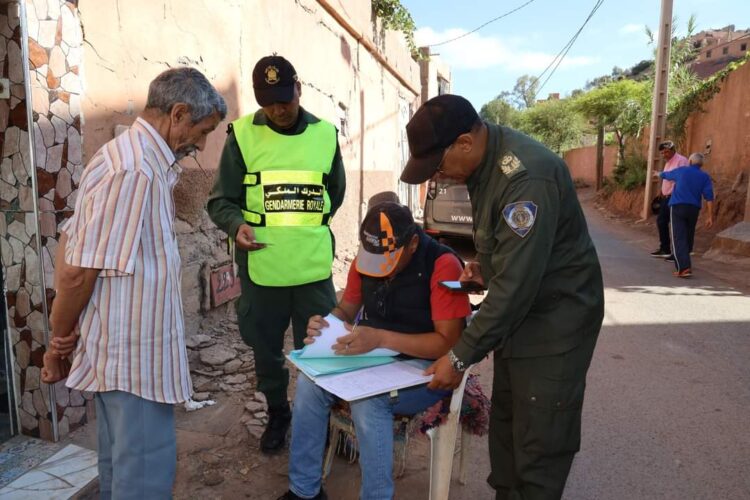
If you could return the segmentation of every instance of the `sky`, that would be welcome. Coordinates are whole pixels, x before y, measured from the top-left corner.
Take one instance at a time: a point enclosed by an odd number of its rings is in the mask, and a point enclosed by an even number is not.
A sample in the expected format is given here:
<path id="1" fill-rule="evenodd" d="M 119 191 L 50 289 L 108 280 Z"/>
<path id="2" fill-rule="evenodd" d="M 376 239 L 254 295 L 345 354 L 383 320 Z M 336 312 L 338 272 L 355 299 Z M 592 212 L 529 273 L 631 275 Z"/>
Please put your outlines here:
<path id="1" fill-rule="evenodd" d="M 433 48 L 432 52 L 437 54 L 452 67 L 452 92 L 467 97 L 477 109 L 503 91 L 511 91 L 517 78 L 524 74 L 536 76 L 542 72 L 581 26 L 597 2 L 593 0 L 534 0 L 528 6 L 457 41 Z M 644 29 L 646 25 L 654 30 L 658 29 L 660 0 L 605 0 L 583 30 L 563 61 L 537 96 L 545 99 L 549 93 L 558 92 L 564 96 L 598 76 L 611 73 L 613 67 L 629 68 L 644 59 L 652 59 L 654 47 L 649 44 Z M 529 0 L 400 0 L 409 11 L 417 25 L 416 40 L 419 46 L 440 42 L 468 32 L 492 19 L 524 4 Z M 688 18 L 696 14 L 697 31 L 723 27 L 733 23 L 737 29 L 750 28 L 750 0 L 674 0 L 673 11 L 679 34 L 684 34 Z"/>

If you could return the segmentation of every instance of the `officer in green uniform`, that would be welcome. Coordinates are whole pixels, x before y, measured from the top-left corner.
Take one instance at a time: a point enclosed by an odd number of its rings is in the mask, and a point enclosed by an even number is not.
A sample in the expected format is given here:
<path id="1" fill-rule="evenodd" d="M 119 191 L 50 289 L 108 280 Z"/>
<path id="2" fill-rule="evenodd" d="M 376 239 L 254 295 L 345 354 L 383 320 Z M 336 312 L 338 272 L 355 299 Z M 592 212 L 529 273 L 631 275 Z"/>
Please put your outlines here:
<path id="1" fill-rule="evenodd" d="M 567 167 L 560 158 L 538 142 L 514 130 L 482 122 L 471 104 L 460 96 L 442 95 L 425 102 L 406 126 L 412 155 L 401 177 L 403 181 L 416 184 L 438 175 L 466 182 L 472 203 L 476 248 L 479 262 L 468 265 L 461 278 L 486 284 L 488 291 L 479 311 L 454 348 L 427 370 L 435 375 L 431 387 L 447 389 L 457 386 L 465 369 L 493 351 L 494 373 L 489 445 L 492 470 L 487 482 L 497 491 L 496 499 L 560 499 L 575 454 L 580 448 L 581 413 L 586 377 L 602 321 L 604 305 L 602 277 L 597 255 Z"/>
<path id="2" fill-rule="evenodd" d="M 291 418 L 287 396 L 288 372 L 284 364 L 283 349 L 284 334 L 291 320 L 295 347 L 302 348 L 308 319 L 312 316 L 329 312 L 337 303 L 331 273 L 334 251 L 334 239 L 329 227 L 330 220 L 342 203 L 345 191 L 345 173 L 334 125 L 314 116 L 300 107 L 301 84 L 291 63 L 281 56 L 273 55 L 260 59 L 253 70 L 253 86 L 256 99 L 261 108 L 254 114 L 241 117 L 230 125 L 216 180 L 208 201 L 208 213 L 216 225 L 228 234 L 236 246 L 235 259 L 239 269 L 242 291 L 237 307 L 239 327 L 242 338 L 253 349 L 258 387 L 267 399 L 269 422 L 261 438 L 261 450 L 267 454 L 283 447 Z"/>

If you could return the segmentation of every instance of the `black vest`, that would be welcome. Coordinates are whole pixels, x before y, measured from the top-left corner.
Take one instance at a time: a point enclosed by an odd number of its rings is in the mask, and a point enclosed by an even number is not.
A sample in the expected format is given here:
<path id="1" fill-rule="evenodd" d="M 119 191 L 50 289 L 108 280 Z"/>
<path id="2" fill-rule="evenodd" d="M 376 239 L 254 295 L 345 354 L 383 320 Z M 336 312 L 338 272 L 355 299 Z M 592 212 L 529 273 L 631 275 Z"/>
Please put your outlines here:
<path id="1" fill-rule="evenodd" d="M 419 245 L 406 268 L 391 279 L 375 278 L 361 275 L 362 283 L 361 287 L 364 309 L 364 314 L 360 324 L 368 326 L 395 331 L 401 333 L 422 333 L 435 331 L 431 313 L 431 288 L 430 284 L 435 262 L 443 254 L 455 252 L 448 247 L 438 243 L 418 228 Z"/>

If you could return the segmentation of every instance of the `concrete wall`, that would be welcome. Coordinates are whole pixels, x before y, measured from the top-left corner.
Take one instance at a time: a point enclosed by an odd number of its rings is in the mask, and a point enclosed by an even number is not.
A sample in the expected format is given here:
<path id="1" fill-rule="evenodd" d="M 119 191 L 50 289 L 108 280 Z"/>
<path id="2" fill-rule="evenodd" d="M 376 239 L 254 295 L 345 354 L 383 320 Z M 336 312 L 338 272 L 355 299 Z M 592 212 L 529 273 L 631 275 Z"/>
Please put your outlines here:
<path id="1" fill-rule="evenodd" d="M 334 123 L 340 130 L 339 139 L 347 172 L 347 192 L 344 204 L 332 224 L 340 253 L 351 253 L 356 246 L 357 230 L 367 198 L 380 190 L 397 190 L 397 182 L 404 159 L 402 131 L 419 97 L 404 85 L 356 39 L 363 38 L 379 48 L 383 57 L 413 89 L 419 89 L 419 66 L 411 58 L 402 37 L 372 24 L 370 0 L 317 2 L 313 0 L 218 0 L 211 2 L 190 2 L 188 9 L 178 2 L 159 3 L 146 0 L 132 0 L 126 4 L 112 0 L 81 0 L 81 21 L 86 34 L 84 120 L 84 161 L 111 137 L 116 124 L 130 124 L 145 104 L 148 82 L 167 67 L 187 64 L 201 69 L 223 94 L 230 108 L 227 122 L 257 109 L 252 89 L 251 73 L 257 59 L 276 51 L 294 63 L 302 83 L 302 105 L 315 114 Z M 225 139 L 223 123 L 198 158 L 202 169 L 189 158 L 182 162 L 185 170 L 175 192 L 183 258 L 186 311 L 192 331 L 199 329 L 207 290 L 204 270 L 230 260 L 219 232 L 207 218 L 204 208 Z M 337 10 L 338 21 L 323 8 L 322 2 Z M 343 26 L 347 23 L 357 34 L 350 34 Z"/>
<path id="2" fill-rule="evenodd" d="M 596 146 L 577 148 L 566 151 L 563 156 L 570 170 L 571 176 L 574 180 L 582 180 L 592 186 L 596 186 Z M 610 177 L 616 165 L 617 159 L 617 146 L 606 146 L 604 149 L 604 177 Z"/>
<path id="3" fill-rule="evenodd" d="M 703 152 L 710 151 L 706 168 L 712 175 L 727 178 L 735 178 L 741 171 L 750 172 L 750 91 L 750 62 L 730 73 L 722 85 L 721 91 L 703 106 L 703 112 L 694 112 L 689 119 L 682 151 L 686 156 L 692 152 Z"/>
<path id="4" fill-rule="evenodd" d="M 317 2 L 312 0 L 275 0 L 190 2 L 190 9 L 177 2 L 158 3 L 146 0 L 133 0 L 125 4 L 112 0 L 82 0 L 80 8 L 87 41 L 84 59 L 86 70 L 84 159 L 89 158 L 101 144 L 112 137 L 114 124 L 130 124 L 144 104 L 149 80 L 169 66 L 189 64 L 201 69 L 223 93 L 229 105 L 229 120 L 257 110 L 251 86 L 251 72 L 257 59 L 272 52 L 284 55 L 294 64 L 303 84 L 302 105 L 314 113 L 335 123 L 343 131 L 340 140 L 348 177 L 348 188 L 345 205 L 334 221 L 333 227 L 342 248 L 354 246 L 361 205 L 371 194 L 384 189 L 395 190 L 402 161 L 400 132 L 405 123 L 399 116 L 399 107 L 405 105 L 412 110 L 418 98 L 389 72 Z M 411 58 L 401 37 L 389 32 L 383 37 L 370 20 L 370 1 L 330 1 L 340 15 L 364 37 L 380 47 L 385 57 L 415 89 L 419 89 L 419 67 Z M 224 140 L 223 131 L 210 137 L 208 148 L 198 158 L 207 175 L 186 159 L 186 171 L 176 191 L 179 217 L 194 225 L 201 223 L 203 207 Z"/>

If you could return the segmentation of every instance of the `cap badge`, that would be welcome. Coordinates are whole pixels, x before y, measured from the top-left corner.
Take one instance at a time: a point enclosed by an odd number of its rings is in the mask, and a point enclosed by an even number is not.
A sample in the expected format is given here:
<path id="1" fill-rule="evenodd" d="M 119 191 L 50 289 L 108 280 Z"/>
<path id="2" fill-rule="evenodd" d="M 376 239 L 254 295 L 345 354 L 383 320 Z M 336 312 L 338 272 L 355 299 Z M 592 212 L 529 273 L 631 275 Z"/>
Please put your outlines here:
<path id="1" fill-rule="evenodd" d="M 270 85 L 275 85 L 280 81 L 278 68 L 274 66 L 269 66 L 265 68 L 265 81 Z"/>

